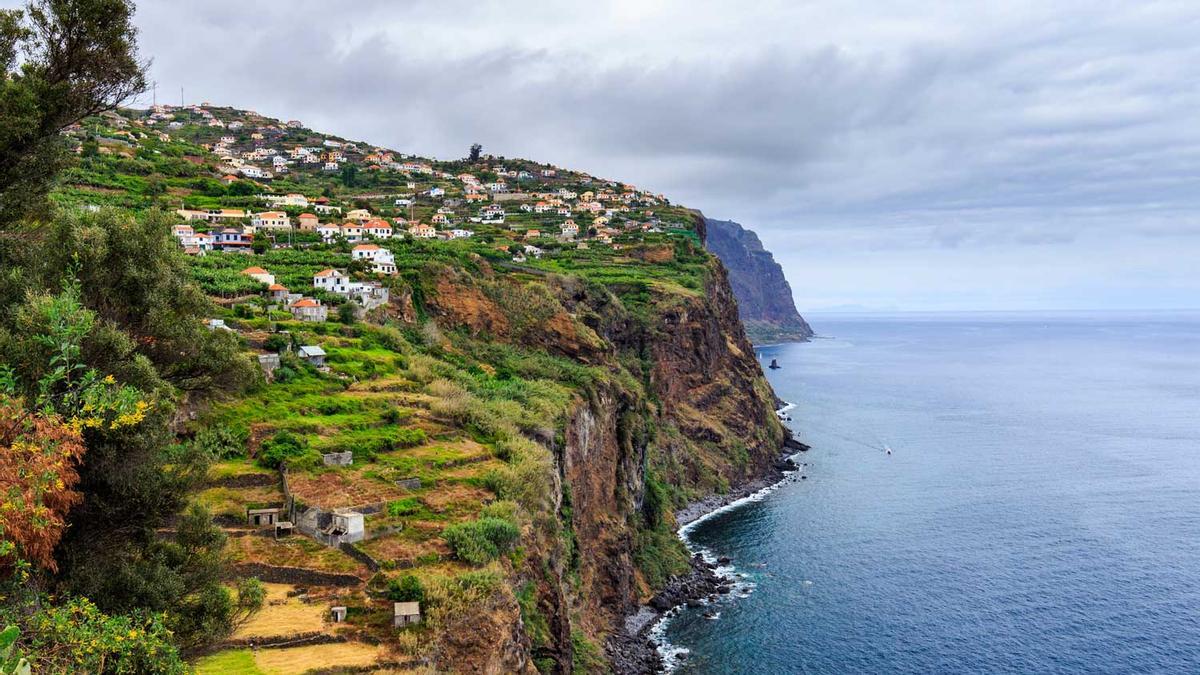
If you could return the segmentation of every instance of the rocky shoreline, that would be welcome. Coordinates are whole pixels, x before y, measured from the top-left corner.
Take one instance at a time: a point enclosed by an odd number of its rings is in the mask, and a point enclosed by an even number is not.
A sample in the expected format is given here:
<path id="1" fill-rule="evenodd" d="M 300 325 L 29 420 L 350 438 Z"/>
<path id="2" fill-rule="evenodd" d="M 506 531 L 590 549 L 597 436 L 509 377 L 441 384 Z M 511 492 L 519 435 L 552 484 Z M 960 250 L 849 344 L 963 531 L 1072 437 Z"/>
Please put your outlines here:
<path id="1" fill-rule="evenodd" d="M 638 675 L 661 672 L 666 668 L 656 643 L 648 636 L 655 625 L 674 609 L 683 605 L 698 606 L 702 600 L 730 593 L 733 588 L 733 580 L 717 574 L 716 566 L 695 553 L 691 560 L 691 569 L 685 574 L 672 577 L 663 589 L 653 596 L 647 604 L 638 607 L 636 612 L 627 616 L 623 630 L 606 640 L 605 649 L 615 675 Z M 725 494 L 711 495 L 695 501 L 676 511 L 675 516 L 678 526 L 683 527 L 710 513 L 756 493 L 785 479 L 787 473 L 799 468 L 791 456 L 798 452 L 808 451 L 809 447 L 788 436 L 780 456 L 766 475 L 744 484 Z M 728 564 L 729 559 L 719 559 L 717 564 Z"/>

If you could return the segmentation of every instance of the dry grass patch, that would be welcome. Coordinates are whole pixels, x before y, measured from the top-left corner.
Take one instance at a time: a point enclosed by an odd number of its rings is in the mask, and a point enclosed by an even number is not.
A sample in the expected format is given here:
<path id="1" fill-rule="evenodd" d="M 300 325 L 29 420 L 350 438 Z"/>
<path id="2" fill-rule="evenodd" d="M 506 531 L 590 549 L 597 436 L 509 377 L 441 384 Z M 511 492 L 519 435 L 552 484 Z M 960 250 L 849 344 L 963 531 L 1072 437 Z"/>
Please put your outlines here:
<path id="1" fill-rule="evenodd" d="M 408 491 L 395 485 L 363 476 L 361 470 L 341 470 L 339 471 L 325 471 L 318 474 L 308 474 L 296 473 L 289 475 L 289 486 L 294 496 L 304 504 L 327 509 L 352 507 L 396 500 L 406 495 Z"/>
<path id="2" fill-rule="evenodd" d="M 269 675 L 299 675 L 311 670 L 370 666 L 380 660 L 384 655 L 384 648 L 355 642 L 305 646 L 283 649 L 261 649 L 254 656 L 255 665 Z"/>
<path id="3" fill-rule="evenodd" d="M 442 541 L 436 537 L 440 534 L 441 526 L 435 526 L 427 532 L 421 533 L 427 537 L 422 540 L 409 536 L 389 536 L 360 543 L 360 546 L 376 559 L 380 561 L 414 561 L 423 556 L 434 554 L 447 557 L 451 554 L 449 547 Z"/>
<path id="4" fill-rule="evenodd" d="M 440 513 L 453 510 L 462 510 L 462 507 L 472 507 L 476 510 L 481 507 L 484 501 L 494 497 L 491 492 L 482 488 L 460 483 L 443 484 L 435 490 L 423 495 L 422 499 L 427 506 L 434 511 Z"/>
<path id="5" fill-rule="evenodd" d="M 196 501 L 204 506 L 215 515 L 224 515 L 245 519 L 245 510 L 249 504 L 274 505 L 281 505 L 284 500 L 282 493 L 277 486 L 267 486 L 240 488 L 215 487 L 202 490 L 196 497 Z"/>
<path id="6" fill-rule="evenodd" d="M 237 639 L 252 637 L 266 637 L 286 635 L 295 635 L 327 630 L 326 618 L 328 609 L 328 603 L 314 602 L 306 603 L 295 597 L 288 597 L 288 592 L 293 591 L 294 587 L 286 584 L 264 583 L 267 593 L 263 607 L 238 628 L 233 637 Z"/>
<path id="7" fill-rule="evenodd" d="M 279 566 L 297 567 L 327 572 L 353 574 L 365 579 L 368 574 L 366 567 L 338 549 L 324 546 L 302 535 L 295 535 L 277 540 L 268 537 L 252 536 L 230 538 L 226 547 L 227 552 L 235 562 L 256 562 Z"/>
<path id="8" fill-rule="evenodd" d="M 441 477 L 448 479 L 463 480 L 484 475 L 491 471 L 505 467 L 505 463 L 488 455 L 483 461 L 475 462 L 441 472 Z"/>

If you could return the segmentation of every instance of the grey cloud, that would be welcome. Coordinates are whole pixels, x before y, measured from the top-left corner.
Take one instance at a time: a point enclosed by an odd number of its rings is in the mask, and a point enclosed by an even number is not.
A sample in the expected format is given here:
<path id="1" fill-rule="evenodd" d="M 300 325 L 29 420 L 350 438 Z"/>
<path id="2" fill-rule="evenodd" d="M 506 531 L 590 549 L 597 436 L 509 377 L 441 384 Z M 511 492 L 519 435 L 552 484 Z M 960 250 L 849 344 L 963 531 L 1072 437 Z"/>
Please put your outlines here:
<path id="1" fill-rule="evenodd" d="M 162 98 L 169 100 L 185 85 L 189 99 L 249 107 L 339 134 L 442 158 L 460 156 L 477 140 L 490 152 L 556 162 L 665 192 L 678 201 L 757 227 L 769 247 L 802 251 L 831 232 L 866 251 L 893 251 L 1050 248 L 1068 253 L 1087 242 L 1141 237 L 1147 241 L 1194 240 L 1200 200 L 1200 127 L 1193 122 L 1200 105 L 1200 44 L 1194 39 L 1200 8 L 1185 2 L 1102 4 L 1088 2 L 914 3 L 888 8 L 869 2 L 752 4 L 738 7 L 706 2 L 638 4 L 598 2 L 585 14 L 552 4 L 500 2 L 365 2 L 342 6 L 311 0 L 287 3 L 144 2 L 138 17 Z"/>

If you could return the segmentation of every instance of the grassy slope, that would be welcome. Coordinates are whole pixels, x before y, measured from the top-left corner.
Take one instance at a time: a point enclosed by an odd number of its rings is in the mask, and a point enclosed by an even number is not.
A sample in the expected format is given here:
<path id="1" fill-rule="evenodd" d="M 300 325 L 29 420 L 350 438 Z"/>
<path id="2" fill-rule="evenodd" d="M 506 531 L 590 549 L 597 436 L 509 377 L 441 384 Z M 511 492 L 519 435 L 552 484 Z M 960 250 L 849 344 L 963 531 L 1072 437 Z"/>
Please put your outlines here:
<path id="1" fill-rule="evenodd" d="M 256 465 L 254 457 L 263 441 L 284 430 L 293 433 L 310 451 L 291 466 L 291 487 L 304 501 L 333 508 L 385 503 L 386 507 L 366 520 L 367 531 L 393 530 L 360 545 L 385 568 L 367 589 L 367 568 L 346 554 L 298 536 L 279 542 L 255 536 L 230 537 L 228 551 L 234 561 L 268 563 L 359 575 L 365 583 L 353 597 L 349 631 L 387 640 L 398 657 L 427 653 L 442 631 L 490 597 L 515 602 L 504 580 L 517 577 L 524 556 L 520 548 L 479 569 L 455 560 L 441 533 L 446 526 L 496 514 L 518 523 L 529 539 L 535 529 L 569 542 L 570 532 L 553 533 L 561 524 L 545 521 L 552 499 L 553 461 L 545 444 L 529 440 L 560 438 L 569 409 L 601 383 L 641 391 L 637 363 L 586 366 L 519 339 L 546 319 L 547 274 L 604 287 L 633 320 L 644 320 L 662 306 L 701 295 L 710 262 L 691 227 L 692 215 L 682 208 L 658 204 L 640 207 L 619 217 L 628 224 L 652 218 L 662 233 L 633 228 L 616 237 L 617 247 L 594 243 L 586 250 L 546 237 L 533 241 L 548 253 L 515 266 L 501 247 L 520 247 L 529 228 L 556 233 L 562 216 L 522 213 L 511 206 L 505 226 L 469 225 L 478 235 L 469 241 L 382 241 L 395 254 L 400 276 L 386 280 L 396 297 L 412 298 L 408 317 L 384 312 L 356 325 L 296 323 L 287 313 L 268 311 L 262 285 L 238 273 L 249 264 L 265 267 L 284 285 L 335 304 L 341 299 L 312 292 L 311 274 L 326 267 L 348 269 L 362 279 L 370 276 L 350 260 L 348 244 L 310 244 L 305 250 L 273 250 L 257 257 L 215 253 L 191 261 L 192 276 L 219 305 L 214 312 L 242 335 L 246 349 L 262 352 L 265 337 L 285 331 L 294 344 L 321 344 L 329 354 L 326 373 L 286 355 L 278 381 L 208 408 L 190 428 L 229 427 L 247 438 L 247 455 L 227 458 L 212 467 L 212 484 L 196 496 L 217 515 L 239 521 L 247 508 L 283 503 L 276 484 L 237 488 L 221 483 L 237 476 L 272 473 Z M 199 146 L 222 133 L 189 124 L 166 141 L 148 135 L 129 148 L 110 144 L 108 153 L 84 159 L 56 195 L 64 205 L 95 204 L 131 209 L 240 207 L 263 210 L 260 200 L 230 195 L 215 179 L 215 159 Z M 499 305 L 513 332 L 505 342 L 486 335 L 439 331 L 425 325 L 426 304 L 437 276 L 449 270 L 476 278 L 488 299 Z M 364 202 L 354 195 L 369 191 L 418 192 L 441 186 L 452 197 L 462 195 L 458 182 L 438 177 L 367 174 L 352 188 L 323 173 L 294 173 L 274 190 L 332 194 L 344 207 L 367 206 L 377 215 L 429 218 L 436 204 L 420 200 L 414 209 L 395 210 L 386 199 Z M 427 587 L 426 622 L 397 636 L 388 625 L 390 606 L 377 592 L 392 577 L 415 574 Z M 680 566 L 677 542 L 666 529 L 643 534 L 638 558 L 654 581 Z M 200 663 L 200 672 L 274 672 L 243 649 L 211 656 Z M 565 172 L 540 188 L 595 189 L 583 175 Z M 353 450 L 352 467 L 322 467 L 314 453 Z M 579 334 L 595 336 L 576 314 L 557 308 Z M 520 604 L 528 624 L 541 622 L 534 605 Z M 420 489 L 399 488 L 396 479 L 420 477 Z M 508 159 L 508 166 L 538 169 L 534 163 Z M 305 142 L 319 143 L 321 138 L 304 129 Z M 457 174 L 461 165 L 440 167 Z M 575 216 L 584 228 L 590 216 Z"/>

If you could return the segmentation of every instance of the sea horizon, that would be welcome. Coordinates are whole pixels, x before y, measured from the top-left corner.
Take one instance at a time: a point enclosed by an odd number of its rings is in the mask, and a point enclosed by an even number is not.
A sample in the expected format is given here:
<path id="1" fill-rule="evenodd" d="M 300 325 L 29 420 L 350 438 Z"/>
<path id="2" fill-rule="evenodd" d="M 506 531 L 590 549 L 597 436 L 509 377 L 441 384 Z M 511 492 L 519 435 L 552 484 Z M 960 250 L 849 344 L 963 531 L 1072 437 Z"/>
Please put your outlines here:
<path id="1" fill-rule="evenodd" d="M 1200 572 L 1192 562 L 1200 552 L 1200 470 L 1194 455 L 1200 398 L 1200 318 L 1191 313 L 1069 313 L 975 313 L 843 317 L 817 322 L 814 328 L 834 339 L 756 347 L 761 364 L 778 358 L 781 369 L 766 371 L 778 397 L 793 404 L 787 424 L 812 449 L 799 455 L 806 480 L 788 481 L 761 498 L 715 515 L 688 530 L 688 542 L 714 557 L 730 557 L 736 590 L 708 607 L 682 610 L 660 631 L 672 656 L 687 650 L 680 672 L 841 672 L 962 673 L 1017 672 L 1195 672 L 1200 666 L 1200 633 L 1189 618 L 1200 591 Z"/>

